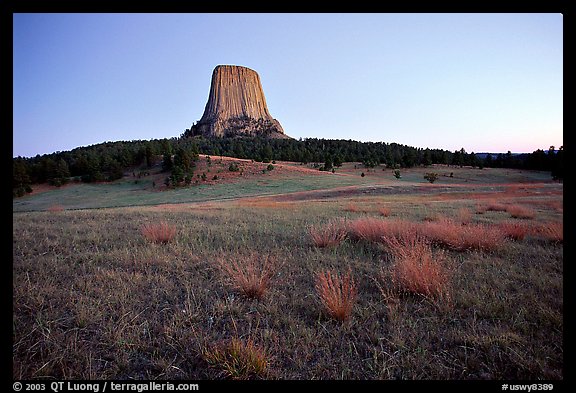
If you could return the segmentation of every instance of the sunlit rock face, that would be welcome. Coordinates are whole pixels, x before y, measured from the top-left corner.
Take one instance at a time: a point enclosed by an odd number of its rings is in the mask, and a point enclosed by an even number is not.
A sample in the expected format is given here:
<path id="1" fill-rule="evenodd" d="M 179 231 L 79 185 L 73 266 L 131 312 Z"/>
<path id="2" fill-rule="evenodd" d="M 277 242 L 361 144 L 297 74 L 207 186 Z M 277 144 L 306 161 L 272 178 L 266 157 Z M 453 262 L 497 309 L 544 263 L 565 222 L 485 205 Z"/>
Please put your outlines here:
<path id="1" fill-rule="evenodd" d="M 227 65 L 218 65 L 213 72 L 209 97 L 202 117 L 190 130 L 190 135 L 202 135 L 212 137 L 220 137 L 242 135 L 254 136 L 259 135 L 277 138 L 287 138 L 280 123 L 269 114 L 259 75 L 253 70 L 243 66 Z"/>

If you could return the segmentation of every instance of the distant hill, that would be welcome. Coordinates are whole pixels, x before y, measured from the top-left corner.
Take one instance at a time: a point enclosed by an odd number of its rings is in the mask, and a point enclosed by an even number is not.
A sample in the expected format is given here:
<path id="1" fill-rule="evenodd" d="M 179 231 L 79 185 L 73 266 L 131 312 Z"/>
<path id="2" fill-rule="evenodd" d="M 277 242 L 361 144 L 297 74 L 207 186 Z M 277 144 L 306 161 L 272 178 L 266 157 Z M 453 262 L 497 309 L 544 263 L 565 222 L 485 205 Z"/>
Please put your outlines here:
<path id="1" fill-rule="evenodd" d="M 498 156 L 499 154 L 504 155 L 508 154 L 506 153 L 508 152 L 500 152 L 496 153 L 490 152 L 484 152 L 480 153 L 475 153 L 476 156 L 481 159 L 485 159 L 488 154 L 489 154 L 494 158 Z M 532 153 L 529 153 L 524 152 L 522 153 L 511 153 L 512 156 L 517 156 L 528 155 Z M 553 150 L 554 154 L 557 154 L 559 150 Z M 545 151 L 548 152 L 548 150 Z"/>

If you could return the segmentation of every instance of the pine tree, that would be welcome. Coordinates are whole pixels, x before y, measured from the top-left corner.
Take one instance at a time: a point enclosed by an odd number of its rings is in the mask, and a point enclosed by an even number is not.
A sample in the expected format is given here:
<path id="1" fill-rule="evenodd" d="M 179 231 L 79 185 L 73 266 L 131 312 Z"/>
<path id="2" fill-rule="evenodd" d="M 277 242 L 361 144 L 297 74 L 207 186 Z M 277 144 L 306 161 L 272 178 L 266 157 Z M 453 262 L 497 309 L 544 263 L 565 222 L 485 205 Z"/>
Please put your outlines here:
<path id="1" fill-rule="evenodd" d="M 13 162 L 13 197 L 19 197 L 31 192 L 32 192 L 31 183 L 26 162 L 20 157 Z"/>
<path id="2" fill-rule="evenodd" d="M 145 148 L 145 159 L 147 168 L 151 168 L 153 164 L 154 155 L 155 153 L 151 143 L 149 142 L 147 142 Z"/>
<path id="3" fill-rule="evenodd" d="M 175 155 L 174 160 L 174 166 L 180 167 L 185 173 L 189 172 L 192 168 L 194 164 L 193 155 L 188 149 L 182 148 L 178 148 Z"/>
<path id="4" fill-rule="evenodd" d="M 163 155 L 162 170 L 163 172 L 167 172 L 172 170 L 173 165 L 172 156 L 170 153 L 166 153 Z"/>

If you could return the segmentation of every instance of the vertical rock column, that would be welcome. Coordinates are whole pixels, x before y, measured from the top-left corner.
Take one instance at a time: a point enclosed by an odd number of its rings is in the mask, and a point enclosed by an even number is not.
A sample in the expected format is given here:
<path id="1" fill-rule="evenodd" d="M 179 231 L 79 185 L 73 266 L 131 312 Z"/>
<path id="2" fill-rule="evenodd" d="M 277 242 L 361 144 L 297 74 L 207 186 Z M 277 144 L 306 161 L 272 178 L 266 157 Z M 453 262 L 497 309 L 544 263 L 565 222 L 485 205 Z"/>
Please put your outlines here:
<path id="1" fill-rule="evenodd" d="M 268 110 L 259 75 L 253 70 L 246 67 L 230 65 L 219 65 L 213 70 L 210 92 L 203 116 L 193 128 L 193 135 L 201 135 L 222 137 L 231 132 L 237 133 L 243 133 L 251 135 L 264 134 L 277 137 L 286 137 L 280 123 L 271 116 Z"/>

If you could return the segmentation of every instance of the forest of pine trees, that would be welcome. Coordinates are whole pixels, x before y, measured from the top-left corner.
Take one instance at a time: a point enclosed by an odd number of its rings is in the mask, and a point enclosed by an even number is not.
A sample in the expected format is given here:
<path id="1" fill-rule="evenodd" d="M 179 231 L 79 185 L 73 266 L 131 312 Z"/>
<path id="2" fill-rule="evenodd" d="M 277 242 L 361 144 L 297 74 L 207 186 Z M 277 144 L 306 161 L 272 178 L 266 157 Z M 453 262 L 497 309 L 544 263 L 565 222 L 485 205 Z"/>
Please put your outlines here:
<path id="1" fill-rule="evenodd" d="M 435 164 L 479 167 L 500 167 L 550 171 L 554 179 L 563 180 L 563 146 L 556 150 L 552 145 L 548 151 L 540 150 L 530 153 L 515 155 L 511 153 L 491 155 L 468 153 L 463 149 L 452 152 L 440 149 L 417 148 L 395 143 L 373 142 L 361 142 L 349 140 L 335 140 L 311 138 L 305 139 L 270 139 L 261 137 L 209 138 L 198 136 L 188 138 L 184 134 L 180 138 L 109 142 L 74 149 L 69 151 L 40 155 L 29 158 L 19 157 L 13 158 L 13 196 L 18 197 L 32 191 L 32 185 L 42 183 L 60 186 L 72 180 L 86 182 L 111 181 L 121 178 L 125 172 L 139 168 L 144 170 L 161 163 L 163 170 L 169 174 L 169 183 L 176 185 L 188 180 L 199 154 L 228 156 L 237 158 L 252 159 L 259 162 L 290 161 L 304 163 L 320 163 L 336 167 L 345 162 L 361 162 L 367 167 L 383 166 L 395 168 L 405 168 Z"/>

